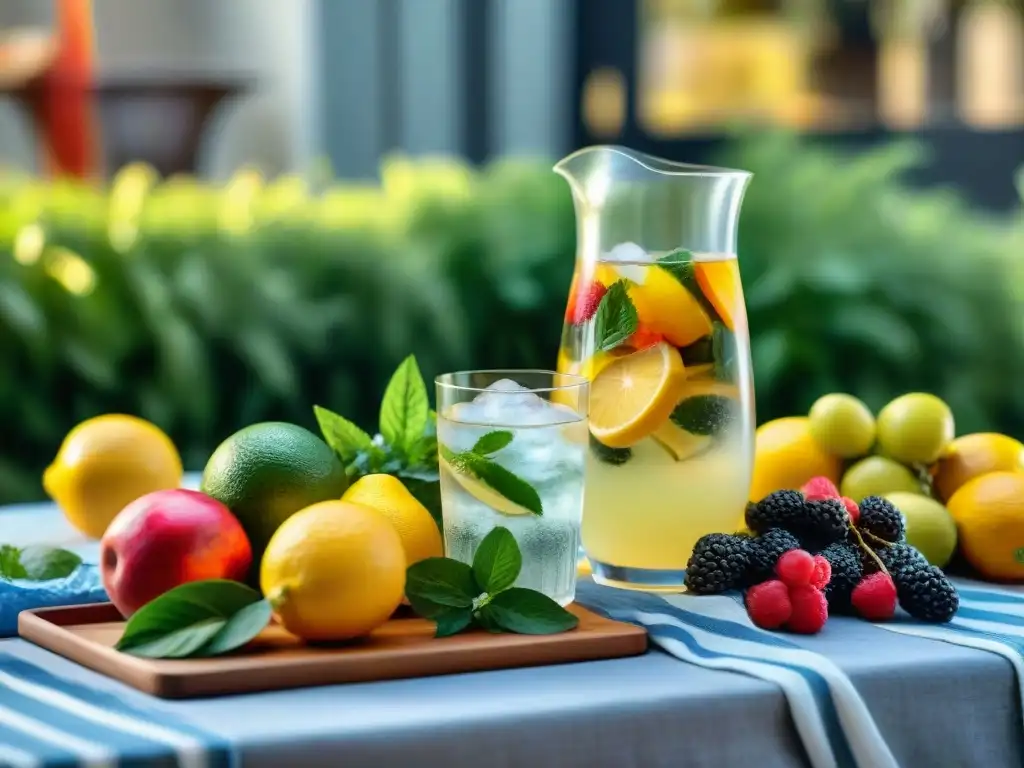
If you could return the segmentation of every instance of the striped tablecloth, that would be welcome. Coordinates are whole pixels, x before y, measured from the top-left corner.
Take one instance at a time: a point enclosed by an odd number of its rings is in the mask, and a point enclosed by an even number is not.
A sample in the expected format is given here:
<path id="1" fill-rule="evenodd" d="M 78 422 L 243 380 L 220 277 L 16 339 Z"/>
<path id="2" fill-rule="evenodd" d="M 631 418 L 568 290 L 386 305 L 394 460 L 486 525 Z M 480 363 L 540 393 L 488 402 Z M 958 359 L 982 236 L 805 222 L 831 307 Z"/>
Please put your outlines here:
<path id="1" fill-rule="evenodd" d="M 267 766 L 445 765 L 668 766 L 857 766 L 862 768 L 1024 765 L 1021 652 L 1024 641 L 1024 596 L 1010 588 L 960 582 L 962 607 L 954 623 L 939 628 L 905 618 L 884 625 L 833 617 L 820 635 L 804 637 L 761 631 L 750 624 L 738 597 L 664 597 L 611 590 L 586 582 L 580 585 L 579 602 L 615 618 L 644 625 L 656 650 L 639 658 L 177 702 L 155 700 L 19 640 L 0 641 L 0 766 L 102 765 Z M 0 509 L 0 538 L 10 518 Z M 36 508 L 37 522 L 51 513 Z"/>

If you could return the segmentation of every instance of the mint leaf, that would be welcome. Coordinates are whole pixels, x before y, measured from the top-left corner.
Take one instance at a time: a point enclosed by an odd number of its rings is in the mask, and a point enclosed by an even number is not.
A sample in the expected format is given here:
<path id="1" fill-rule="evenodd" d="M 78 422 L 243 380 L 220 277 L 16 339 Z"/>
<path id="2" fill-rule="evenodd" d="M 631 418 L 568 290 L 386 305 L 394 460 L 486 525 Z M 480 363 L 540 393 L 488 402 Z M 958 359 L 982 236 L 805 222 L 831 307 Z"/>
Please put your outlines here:
<path id="1" fill-rule="evenodd" d="M 705 364 L 714 362 L 714 343 L 713 336 L 705 336 L 685 347 L 680 349 L 681 356 L 686 367 Z"/>
<path id="2" fill-rule="evenodd" d="M 589 444 L 592 454 L 602 462 L 616 466 L 620 466 L 624 464 L 632 458 L 632 448 L 626 448 L 619 449 L 606 446 L 591 434 L 589 437 Z"/>
<path id="3" fill-rule="evenodd" d="M 261 593 L 241 583 L 225 580 L 207 580 L 183 584 L 152 600 L 132 615 L 115 647 L 126 653 L 154 658 L 180 658 L 196 654 L 209 642 L 215 652 L 222 643 L 224 651 L 233 649 L 255 637 L 269 621 L 269 613 L 264 609 L 250 609 L 245 616 L 232 624 L 232 619 L 249 606 L 262 601 Z M 214 645 L 214 639 L 223 631 L 223 640 Z M 259 626 L 258 616 L 264 616 L 268 620 Z"/>
<path id="4" fill-rule="evenodd" d="M 735 335 L 723 323 L 715 322 L 713 329 L 713 351 L 715 367 L 715 378 L 720 381 L 733 382 L 736 363 L 736 342 Z"/>
<path id="5" fill-rule="evenodd" d="M 467 452 L 456 455 L 453 465 L 457 468 L 463 467 L 503 497 L 539 516 L 543 514 L 542 502 L 538 493 L 530 484 L 504 467 L 485 457 Z"/>
<path id="6" fill-rule="evenodd" d="M 671 421 L 681 428 L 695 435 L 714 435 L 723 431 L 730 423 L 735 416 L 736 403 L 730 398 L 721 395 L 704 394 L 694 396 L 680 402 L 671 414 Z"/>
<path id="7" fill-rule="evenodd" d="M 498 526 L 491 530 L 480 543 L 473 560 L 473 572 L 477 586 L 492 596 L 512 586 L 519 574 L 522 566 L 522 556 L 515 538 L 507 528 Z"/>
<path id="8" fill-rule="evenodd" d="M 422 560 L 407 568 L 406 583 L 406 596 L 416 612 L 427 618 L 436 618 L 453 608 L 468 609 L 472 607 L 474 599 L 483 591 L 475 581 L 472 570 L 469 565 L 449 558 L 437 557 Z"/>
<path id="9" fill-rule="evenodd" d="M 472 449 L 472 452 L 481 455 L 486 455 L 496 453 L 510 444 L 513 440 L 513 432 L 505 430 L 495 430 L 484 435 L 478 439 Z"/>
<path id="10" fill-rule="evenodd" d="M 692 252 L 684 249 L 678 249 L 658 259 L 656 263 L 663 269 L 673 275 L 693 297 L 707 315 L 714 322 L 722 321 L 717 311 L 704 294 L 697 280 Z"/>
<path id="11" fill-rule="evenodd" d="M 214 656 L 229 652 L 245 645 L 255 637 L 270 623 L 272 616 L 272 607 L 266 599 L 247 605 L 232 615 L 217 633 L 204 645 L 198 650 L 197 655 L 204 656 Z"/>
<path id="12" fill-rule="evenodd" d="M 608 290 L 602 298 L 597 310 L 594 321 L 596 345 L 597 351 L 608 351 L 625 342 L 637 329 L 639 320 L 636 308 L 629 296 L 626 281 L 618 280 Z"/>
<path id="13" fill-rule="evenodd" d="M 436 625 L 435 637 L 439 638 L 446 637 L 456 634 L 467 628 L 472 623 L 473 619 L 472 610 L 468 608 L 463 609 L 452 609 L 440 614 L 435 619 Z"/>
<path id="14" fill-rule="evenodd" d="M 325 441 L 344 463 L 348 464 L 354 460 L 360 452 L 369 452 L 372 447 L 372 439 L 366 432 L 356 425 L 343 417 L 325 408 L 314 405 L 313 410 L 322 434 Z"/>
<path id="15" fill-rule="evenodd" d="M 4 544 L 0 549 L 0 578 L 10 580 L 46 581 L 65 578 L 71 575 L 83 561 L 76 554 L 66 550 L 41 546 L 32 546 L 22 549 Z"/>
<path id="16" fill-rule="evenodd" d="M 481 612 L 504 630 L 520 634 L 541 635 L 561 633 L 575 628 L 578 624 L 578 618 L 542 593 L 527 589 L 513 587 L 494 596 Z"/>
<path id="17" fill-rule="evenodd" d="M 411 452 L 426 430 L 429 418 L 429 407 L 426 386 L 414 357 L 410 355 L 399 366 L 390 380 L 383 397 L 380 414 L 380 431 L 387 443 L 407 454 Z"/>
<path id="18" fill-rule="evenodd" d="M 421 472 L 399 471 L 396 476 L 400 479 L 412 496 L 424 506 L 431 515 L 438 527 L 443 532 L 443 524 L 439 476 L 438 471 L 434 470 Z"/>

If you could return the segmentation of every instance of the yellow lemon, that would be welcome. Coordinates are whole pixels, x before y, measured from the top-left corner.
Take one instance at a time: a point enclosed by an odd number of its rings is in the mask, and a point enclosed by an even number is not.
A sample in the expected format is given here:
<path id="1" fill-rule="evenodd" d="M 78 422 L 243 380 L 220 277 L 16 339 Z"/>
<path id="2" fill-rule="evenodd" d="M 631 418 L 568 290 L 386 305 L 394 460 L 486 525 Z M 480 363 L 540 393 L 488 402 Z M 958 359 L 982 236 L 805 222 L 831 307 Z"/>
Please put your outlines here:
<path id="1" fill-rule="evenodd" d="M 629 289 L 629 295 L 635 305 L 640 321 L 652 330 L 661 334 L 676 347 L 685 347 L 710 334 L 712 327 L 710 320 L 694 296 L 670 273 L 658 266 L 653 266 L 647 269 L 643 283 L 632 285 Z"/>
<path id="2" fill-rule="evenodd" d="M 427 558 L 443 556 L 443 542 L 437 525 L 428 511 L 408 490 L 397 477 L 386 474 L 371 474 L 363 477 L 354 483 L 342 496 L 342 501 L 364 505 L 378 511 L 388 519 L 398 532 L 406 555 L 407 566 Z"/>
<path id="3" fill-rule="evenodd" d="M 797 489 L 814 476 L 825 476 L 838 485 L 841 467 L 841 460 L 825 452 L 811 436 L 808 417 L 786 417 L 767 422 L 756 429 L 754 467 L 749 499 L 753 501 L 758 501 L 776 490 Z"/>
<path id="4" fill-rule="evenodd" d="M 608 447 L 617 448 L 629 447 L 650 435 L 667 421 L 679 400 L 686 383 L 686 371 L 678 350 L 668 344 L 660 342 L 646 350 L 617 359 L 604 368 L 592 383 L 590 405 L 590 429 L 595 438 Z"/>
<path id="5" fill-rule="evenodd" d="M 948 502 L 947 507 L 957 526 L 959 546 L 966 560 L 985 578 L 1000 581 L 1024 581 L 1024 472 L 1008 472 L 1002 471 L 985 474 L 970 480 L 956 491 Z"/>
<path id="6" fill-rule="evenodd" d="M 315 641 L 341 641 L 365 635 L 386 622 L 402 601 L 405 585 L 406 557 L 399 534 L 384 515 L 366 506 L 340 500 L 320 502 L 301 510 L 287 519 L 272 536 L 261 563 L 260 584 L 282 626 L 300 638 Z"/>
<path id="7" fill-rule="evenodd" d="M 87 536 L 101 538 L 112 520 L 127 504 L 150 492 L 180 487 L 183 471 L 180 456 L 170 438 L 154 424 L 131 415 L 109 414 L 86 420 L 71 430 L 65 438 L 52 464 L 45 471 L 42 484 L 48 495 L 56 502 L 72 525 Z"/>
<path id="8" fill-rule="evenodd" d="M 938 462 L 934 477 L 934 484 L 941 498 L 948 501 L 959 488 L 976 477 L 995 471 L 1013 471 L 1024 469 L 1024 444 L 1011 437 L 995 433 L 974 433 L 954 439 L 946 454 Z"/>

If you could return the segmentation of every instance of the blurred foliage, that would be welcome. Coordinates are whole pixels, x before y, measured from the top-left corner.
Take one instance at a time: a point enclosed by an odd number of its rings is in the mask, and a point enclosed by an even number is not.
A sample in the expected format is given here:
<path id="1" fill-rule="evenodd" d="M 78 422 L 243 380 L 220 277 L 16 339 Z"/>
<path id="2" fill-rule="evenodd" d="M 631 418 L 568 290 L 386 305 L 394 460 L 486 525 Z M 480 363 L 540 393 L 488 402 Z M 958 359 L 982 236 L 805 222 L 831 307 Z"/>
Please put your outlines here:
<path id="1" fill-rule="evenodd" d="M 0 406 L 5 437 L 0 445 L 0 502 L 41 497 L 40 474 L 70 426 L 91 415 L 119 410 L 150 418 L 171 433 L 190 468 L 201 468 L 213 447 L 234 430 L 254 421 L 283 418 L 316 429 L 311 404 L 321 404 L 371 428 L 389 374 L 406 355 L 414 352 L 428 381 L 445 369 L 553 366 L 574 254 L 575 224 L 568 187 L 545 164 L 504 161 L 477 172 L 453 162 L 392 160 L 383 163 L 380 186 L 356 186 L 290 176 L 268 181 L 247 169 L 217 188 L 184 177 L 158 181 L 144 166 L 127 167 L 107 190 L 10 176 L 0 179 Z M 875 407 L 909 388 L 935 391 L 953 404 L 961 430 L 993 428 L 1024 435 L 1024 396 L 1016 386 L 1024 361 L 1020 301 L 1024 222 L 986 219 L 949 192 L 910 191 L 897 180 L 919 158 L 912 148 L 896 146 L 847 159 L 804 147 L 791 138 L 764 137 L 736 142 L 721 162 L 755 172 L 741 221 L 741 262 L 750 313 L 760 420 L 805 410 L 819 393 L 840 389 L 859 394 Z"/>

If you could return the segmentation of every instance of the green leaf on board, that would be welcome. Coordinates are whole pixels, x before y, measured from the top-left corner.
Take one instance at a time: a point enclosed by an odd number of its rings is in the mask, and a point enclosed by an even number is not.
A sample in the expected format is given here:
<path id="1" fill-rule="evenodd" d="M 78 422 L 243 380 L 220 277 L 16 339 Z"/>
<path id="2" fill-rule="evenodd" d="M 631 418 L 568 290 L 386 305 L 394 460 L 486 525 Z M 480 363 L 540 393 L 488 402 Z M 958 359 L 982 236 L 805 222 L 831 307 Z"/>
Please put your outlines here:
<path id="1" fill-rule="evenodd" d="M 257 591 L 241 583 L 227 580 L 205 580 L 180 585 L 149 602 L 130 617 L 115 648 L 126 653 L 153 658 L 181 658 L 193 655 L 213 655 L 235 649 L 252 639 L 270 622 L 270 607 L 251 607 L 264 601 Z"/>
<path id="2" fill-rule="evenodd" d="M 345 464 L 354 461 L 360 452 L 369 452 L 372 446 L 372 439 L 369 434 L 356 425 L 340 415 L 322 407 L 314 405 L 313 410 L 325 441 Z"/>
<path id="3" fill-rule="evenodd" d="M 629 296 L 626 281 L 620 280 L 612 284 L 601 300 L 594 319 L 596 351 L 608 351 L 623 343 L 633 335 L 637 329 L 639 321 L 637 310 Z"/>
<path id="4" fill-rule="evenodd" d="M 425 432 L 429 418 L 429 407 L 426 386 L 414 356 L 410 355 L 399 365 L 388 384 L 383 397 L 380 413 L 380 431 L 387 443 L 407 454 L 412 451 Z"/>
<path id="5" fill-rule="evenodd" d="M 487 433 L 478 439 L 472 449 L 473 453 L 484 456 L 495 453 L 508 446 L 513 440 L 514 435 L 511 431 L 503 430 L 496 430 Z"/>
<path id="6" fill-rule="evenodd" d="M 534 590 L 513 587 L 494 596 L 481 611 L 504 630 L 520 634 L 541 635 L 558 633 L 574 629 L 578 624 L 578 618 L 547 596 Z"/>
<path id="7" fill-rule="evenodd" d="M 473 622 L 472 608 L 455 608 L 441 613 L 435 617 L 436 626 L 435 637 L 439 638 L 446 637 L 457 634 L 470 626 Z"/>
<path id="8" fill-rule="evenodd" d="M 437 617 L 453 608 L 468 609 L 473 605 L 473 601 L 483 591 L 475 581 L 472 569 L 469 565 L 450 558 L 435 557 L 425 559 L 413 564 L 407 569 L 406 582 L 406 596 L 416 612 L 429 618 Z"/>
<path id="9" fill-rule="evenodd" d="M 512 586 L 521 571 L 522 565 L 522 556 L 515 538 L 507 528 L 497 527 L 489 532 L 480 543 L 475 553 L 472 567 L 476 583 L 481 589 L 492 596 Z"/>

